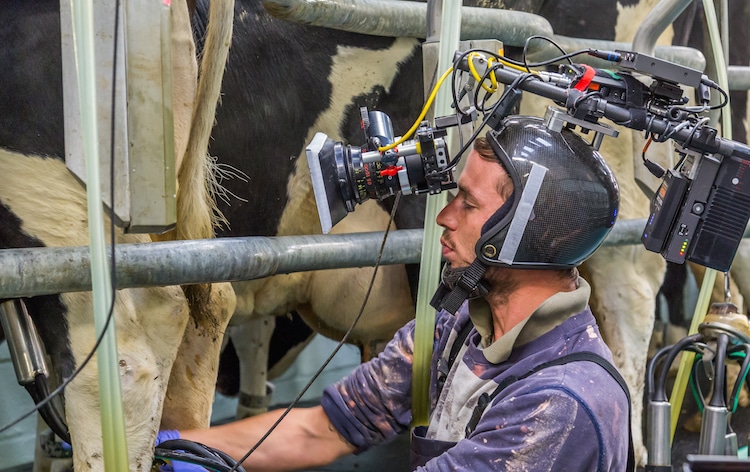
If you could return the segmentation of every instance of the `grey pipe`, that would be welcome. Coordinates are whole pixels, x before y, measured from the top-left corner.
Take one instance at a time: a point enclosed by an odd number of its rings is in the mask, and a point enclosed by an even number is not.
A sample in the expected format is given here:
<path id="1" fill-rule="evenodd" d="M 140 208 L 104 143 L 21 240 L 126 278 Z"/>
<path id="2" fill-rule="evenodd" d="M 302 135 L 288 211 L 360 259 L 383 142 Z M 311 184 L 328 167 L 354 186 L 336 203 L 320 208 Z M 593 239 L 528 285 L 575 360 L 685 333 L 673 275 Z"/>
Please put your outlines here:
<path id="1" fill-rule="evenodd" d="M 386 0 L 382 1 L 366 0 L 264 0 L 265 8 L 277 17 L 296 22 L 360 33 L 384 36 L 425 38 L 426 34 L 426 3 Z M 509 45 L 522 46 L 527 38 L 534 34 L 550 36 L 566 50 L 570 51 L 587 48 L 629 50 L 634 47 L 630 43 L 575 38 L 553 35 L 551 25 L 543 18 L 532 14 L 503 10 L 462 7 L 462 39 L 498 39 Z M 702 52 L 691 48 L 676 46 L 655 46 L 654 53 L 657 57 L 698 70 L 705 70 L 706 62 Z M 729 65 L 728 70 L 730 90 L 750 90 L 750 67 Z M 537 61 L 557 56 L 558 50 L 550 45 L 540 44 L 530 49 L 530 60 Z M 611 63 L 581 56 L 581 60 L 595 67 L 612 67 Z M 523 29 L 518 29 L 520 25 L 524 25 Z M 646 42 L 645 38 L 637 40 Z"/>
<path id="2" fill-rule="evenodd" d="M 418 2 L 383 0 L 263 0 L 263 4 L 269 13 L 284 20 L 364 34 L 393 37 L 427 38 L 427 4 Z M 535 34 L 552 35 L 553 31 L 548 21 L 540 16 L 524 12 L 463 6 L 461 10 L 461 31 L 462 39 L 489 39 L 502 37 L 504 44 L 522 46 L 527 37 Z"/>
<path id="3" fill-rule="evenodd" d="M 116 249 L 116 272 L 118 288 L 177 285 L 194 283 L 248 280 L 286 273 L 325 269 L 374 266 L 384 236 L 383 232 L 336 235 L 231 238 L 119 245 Z M 91 290 L 88 247 L 60 247 L 52 248 L 0 249 L 0 299 Z M 418 263 L 421 257 L 423 230 L 390 231 L 381 262 L 382 265 Z M 602 246 L 638 245 L 647 219 L 618 221 Z M 750 230 L 745 230 L 744 238 L 750 237 Z"/>
<path id="4" fill-rule="evenodd" d="M 382 232 L 340 235 L 230 238 L 122 245 L 116 247 L 116 271 L 118 288 L 176 285 L 205 282 L 248 280 L 284 273 L 333 268 L 371 266 L 375 264 L 383 236 Z M 0 251 L 0 298 L 8 298 L 91 290 L 88 249 L 84 247 L 38 248 L 8 249 Z M 381 264 L 419 263 L 421 255 L 423 230 L 401 230 L 389 233 Z M 617 222 L 606 244 L 637 244 L 646 220 Z"/>
<path id="5" fill-rule="evenodd" d="M 418 2 L 383 0 L 263 0 L 264 7 L 272 14 L 284 20 L 353 32 L 380 36 L 425 38 L 427 34 L 427 4 Z M 551 37 L 556 41 L 565 42 L 565 37 L 555 35 L 549 22 L 541 16 L 524 12 L 463 6 L 461 12 L 461 38 L 465 40 L 486 39 L 500 39 L 505 45 L 522 47 L 529 36 L 540 35 Z M 701 70 L 706 66 L 701 52 L 691 48 L 657 47 L 655 52 L 658 57 Z M 632 44 L 608 41 L 578 40 L 570 38 L 571 43 L 563 46 L 567 50 L 587 48 L 631 50 Z M 536 60 L 547 59 L 559 55 L 559 51 L 549 43 L 538 41 L 531 46 L 528 54 Z M 579 60 L 595 65 L 604 64 L 591 57 L 580 56 Z"/>
<path id="6" fill-rule="evenodd" d="M 677 18 L 693 0 L 662 0 L 650 11 L 648 16 L 643 21 L 639 27 L 633 39 L 632 50 L 638 52 L 653 55 L 656 42 L 665 29 L 674 22 Z"/>
<path id="7" fill-rule="evenodd" d="M 383 232 L 344 235 L 230 238 L 118 245 L 115 252 L 117 288 L 176 285 L 205 282 L 248 280 L 284 273 L 342 267 L 374 266 L 382 242 Z M 0 299 L 76 291 L 86 291 L 91 289 L 88 247 L 43 248 L 8 249 L 0 251 Z M 381 264 L 398 264 L 420 261 L 422 230 L 403 230 L 389 233 Z"/>

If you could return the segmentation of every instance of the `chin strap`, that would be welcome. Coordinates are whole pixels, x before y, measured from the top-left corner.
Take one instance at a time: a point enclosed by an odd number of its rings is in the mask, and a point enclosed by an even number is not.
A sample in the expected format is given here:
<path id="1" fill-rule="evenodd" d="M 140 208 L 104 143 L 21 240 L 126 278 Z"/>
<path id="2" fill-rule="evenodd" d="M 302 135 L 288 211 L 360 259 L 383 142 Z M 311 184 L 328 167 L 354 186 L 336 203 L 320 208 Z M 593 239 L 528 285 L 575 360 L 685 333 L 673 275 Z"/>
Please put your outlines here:
<path id="1" fill-rule="evenodd" d="M 475 259 L 470 266 L 464 269 L 462 275 L 456 280 L 454 284 L 448 283 L 443 279 L 430 302 L 431 306 L 438 310 L 444 309 L 454 315 L 463 303 L 471 296 L 483 296 L 487 294 L 487 287 L 482 283 L 482 279 L 487 267 Z"/>

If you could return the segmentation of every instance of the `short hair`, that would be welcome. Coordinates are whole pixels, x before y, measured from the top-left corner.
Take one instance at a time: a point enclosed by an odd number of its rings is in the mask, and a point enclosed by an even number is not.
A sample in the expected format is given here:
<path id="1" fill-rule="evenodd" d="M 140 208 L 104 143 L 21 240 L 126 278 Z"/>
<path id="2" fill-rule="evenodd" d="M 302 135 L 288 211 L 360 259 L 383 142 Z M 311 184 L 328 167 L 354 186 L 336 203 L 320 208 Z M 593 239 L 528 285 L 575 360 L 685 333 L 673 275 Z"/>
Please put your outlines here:
<path id="1" fill-rule="evenodd" d="M 483 160 L 494 162 L 500 165 L 506 172 L 505 178 L 499 179 L 496 187 L 497 193 L 505 199 L 509 199 L 513 192 L 513 183 L 509 175 L 486 138 L 484 137 L 477 137 L 474 141 L 473 148 Z"/>

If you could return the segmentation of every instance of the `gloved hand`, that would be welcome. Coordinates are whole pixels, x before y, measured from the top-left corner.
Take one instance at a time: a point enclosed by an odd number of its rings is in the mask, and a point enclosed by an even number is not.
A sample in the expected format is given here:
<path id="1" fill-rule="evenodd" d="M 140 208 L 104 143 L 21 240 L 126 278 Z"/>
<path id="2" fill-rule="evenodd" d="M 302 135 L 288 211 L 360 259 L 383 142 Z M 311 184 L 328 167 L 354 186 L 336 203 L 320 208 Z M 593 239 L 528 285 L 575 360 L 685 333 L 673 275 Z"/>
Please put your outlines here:
<path id="1" fill-rule="evenodd" d="M 170 460 L 171 464 L 166 464 L 162 465 L 157 469 L 161 472 L 203 472 L 207 471 L 204 467 L 176 460 Z M 170 440 L 180 439 L 181 437 L 178 430 L 164 430 L 158 432 L 155 442 L 156 447 L 163 442 Z"/>

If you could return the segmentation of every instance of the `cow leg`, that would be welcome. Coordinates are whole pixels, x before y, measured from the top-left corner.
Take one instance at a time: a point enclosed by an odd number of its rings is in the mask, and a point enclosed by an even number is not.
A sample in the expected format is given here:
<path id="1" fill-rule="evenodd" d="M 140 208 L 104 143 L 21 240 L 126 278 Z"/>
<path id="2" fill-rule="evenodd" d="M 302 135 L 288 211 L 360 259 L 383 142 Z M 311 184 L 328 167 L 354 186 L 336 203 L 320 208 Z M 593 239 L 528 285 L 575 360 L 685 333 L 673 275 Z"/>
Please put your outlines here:
<path id="1" fill-rule="evenodd" d="M 267 411 L 270 400 L 270 395 L 267 388 L 269 350 L 271 337 L 273 333 L 275 324 L 275 316 L 259 316 L 237 326 L 230 326 L 229 331 L 240 362 L 240 389 L 236 415 L 237 419 L 253 416 Z"/>
<path id="2" fill-rule="evenodd" d="M 235 307 L 233 291 L 229 283 L 216 283 L 210 285 L 210 299 L 201 306 L 200 317 L 191 310 L 191 318 L 186 327 L 169 379 L 169 387 L 165 398 L 161 429 L 181 429 L 204 428 L 209 427 L 218 368 L 218 361 L 226 328 Z"/>
<path id="3" fill-rule="evenodd" d="M 163 288 L 121 290 L 116 294 L 115 311 L 119 367 L 130 471 L 150 471 L 153 447 L 171 368 L 188 318 L 188 312 L 184 297 L 177 286 Z M 101 423 L 99 410 L 98 371 L 95 357 L 66 390 L 66 414 L 72 437 L 75 467 L 77 471 L 104 470 Z M 70 341 L 77 364 L 93 347 L 95 338 L 90 293 L 63 294 L 63 299 L 69 309 Z"/>
<path id="4" fill-rule="evenodd" d="M 642 464 L 646 462 L 647 452 L 643 443 L 642 414 L 646 360 L 654 320 L 655 302 L 665 264 L 663 260 L 658 254 L 648 253 L 641 247 L 633 246 L 600 249 L 586 264 L 582 271 L 593 287 L 591 302 L 592 310 L 597 318 L 604 339 L 612 351 L 615 363 L 631 390 L 633 437 L 637 460 Z M 612 283 L 615 278 L 618 283 Z"/>

